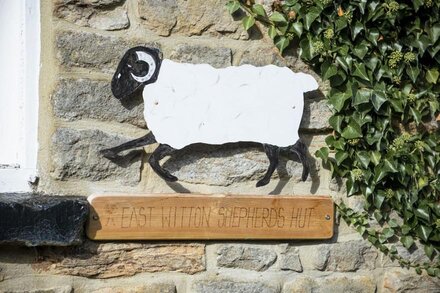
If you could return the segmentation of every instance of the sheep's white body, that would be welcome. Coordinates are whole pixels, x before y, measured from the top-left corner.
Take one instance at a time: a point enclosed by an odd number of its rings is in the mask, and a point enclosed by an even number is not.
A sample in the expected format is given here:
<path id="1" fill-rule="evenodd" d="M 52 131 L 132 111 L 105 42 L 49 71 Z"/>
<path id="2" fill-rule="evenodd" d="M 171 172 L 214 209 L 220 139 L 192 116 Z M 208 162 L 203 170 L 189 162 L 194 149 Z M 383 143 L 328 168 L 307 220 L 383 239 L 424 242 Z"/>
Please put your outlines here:
<path id="1" fill-rule="evenodd" d="M 195 65 L 175 62 L 164 59 L 156 82 L 146 85 L 143 91 L 144 107 L 144 116 L 158 143 L 167 144 L 176 149 L 180 149 L 193 143 L 220 144 L 232 142 L 252 142 L 265 143 L 283 147 L 295 144 L 298 139 L 298 131 L 303 111 L 304 98 L 302 93 L 317 89 L 318 85 L 315 79 L 310 75 L 303 73 L 295 73 L 286 67 L 279 67 L 272 65 L 257 67 L 250 65 L 236 66 L 218 69 L 206 64 L 199 64 Z"/>

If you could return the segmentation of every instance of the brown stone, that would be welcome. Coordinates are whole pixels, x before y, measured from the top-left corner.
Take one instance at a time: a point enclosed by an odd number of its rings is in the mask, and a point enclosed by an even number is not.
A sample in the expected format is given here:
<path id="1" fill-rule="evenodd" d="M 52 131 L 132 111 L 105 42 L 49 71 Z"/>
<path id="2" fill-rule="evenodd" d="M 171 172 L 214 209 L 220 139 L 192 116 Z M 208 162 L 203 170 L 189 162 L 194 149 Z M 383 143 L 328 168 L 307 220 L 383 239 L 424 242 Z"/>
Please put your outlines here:
<path id="1" fill-rule="evenodd" d="M 90 292 L 93 293 L 146 293 L 144 292 L 153 293 L 174 293 L 176 292 L 176 288 L 174 284 L 168 283 L 159 283 L 155 284 L 151 284 L 143 286 L 136 286 L 114 287 L 109 287 L 101 288 Z"/>
<path id="2" fill-rule="evenodd" d="M 205 34 L 221 36 L 219 35 L 226 35 L 236 39 L 245 39 L 249 37 L 242 27 L 241 22 L 236 20 L 229 14 L 225 8 L 225 0 L 207 0 L 203 1 L 195 0 L 139 0 L 139 14 L 146 28 L 162 36 L 168 36 L 171 34 L 180 34 L 188 36 Z"/>
<path id="3" fill-rule="evenodd" d="M 69 275 L 103 279 L 117 277 L 130 276 L 144 272 L 180 272 L 188 274 L 194 274 L 205 270 L 205 246 L 201 244 L 161 244 L 135 243 L 104 243 L 86 242 L 83 246 L 79 247 L 57 248 L 46 248 L 42 250 L 37 263 L 33 265 L 34 269 L 41 273 Z"/>
<path id="4" fill-rule="evenodd" d="M 355 275 L 337 275 L 319 278 L 307 276 L 301 276 L 296 278 L 292 281 L 286 283 L 283 289 L 282 293 L 300 293 L 307 292 L 320 293 L 339 292 L 362 293 L 372 293 L 376 292 L 376 287 L 374 279 L 372 276 Z"/>
<path id="5" fill-rule="evenodd" d="M 406 271 L 398 269 L 400 270 L 387 271 L 385 274 L 382 287 L 383 287 L 381 292 L 392 293 L 402 292 L 421 293 L 429 293 L 440 292 L 440 280 L 435 277 L 431 277 L 427 275 L 418 275 L 413 271 L 406 270 Z"/>

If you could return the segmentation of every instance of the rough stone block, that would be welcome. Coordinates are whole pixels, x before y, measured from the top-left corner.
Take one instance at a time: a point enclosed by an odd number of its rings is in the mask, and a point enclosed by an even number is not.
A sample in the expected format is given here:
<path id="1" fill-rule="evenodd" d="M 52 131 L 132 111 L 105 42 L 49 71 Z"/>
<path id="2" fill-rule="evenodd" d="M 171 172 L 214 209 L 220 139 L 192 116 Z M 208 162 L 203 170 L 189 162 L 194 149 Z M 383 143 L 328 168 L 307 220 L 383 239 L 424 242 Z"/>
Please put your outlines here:
<path id="1" fill-rule="evenodd" d="M 193 292 L 202 293 L 258 293 L 275 293 L 280 292 L 278 285 L 265 283 L 261 282 L 247 282 L 228 280 L 202 280 L 194 284 L 194 288 Z"/>
<path id="2" fill-rule="evenodd" d="M 73 292 L 73 288 L 70 286 L 62 286 L 60 287 L 46 288 L 38 289 L 18 290 L 5 290 L 3 291 L 0 287 L 0 292 L 3 293 L 69 293 Z"/>
<path id="3" fill-rule="evenodd" d="M 212 65 L 213 67 L 220 68 L 230 66 L 232 63 L 232 53 L 231 49 L 223 47 L 217 47 L 213 48 L 205 46 L 185 44 L 181 44 L 176 46 L 170 55 L 170 59 L 181 62 L 188 63 L 196 64 L 205 63 Z"/>
<path id="4" fill-rule="evenodd" d="M 91 181 L 108 180 L 116 180 L 125 185 L 136 185 L 140 179 L 140 173 L 142 152 L 133 150 L 112 161 L 102 156 L 99 152 L 102 149 L 118 145 L 124 142 L 131 140 L 132 138 L 116 136 L 105 133 L 99 130 L 76 130 L 68 128 L 58 128 L 52 137 L 52 150 L 54 167 L 51 174 L 55 179 L 64 180 L 73 178 Z"/>
<path id="5" fill-rule="evenodd" d="M 377 251 L 372 248 L 370 244 L 363 240 L 355 240 L 352 241 L 337 243 L 329 245 L 330 244 L 326 244 L 315 246 L 307 246 L 299 248 L 301 258 L 304 268 L 309 269 L 344 272 L 349 272 L 356 271 L 360 269 L 374 269 L 376 265 L 376 260 L 378 255 Z"/>
<path id="6" fill-rule="evenodd" d="M 332 115 L 332 112 L 329 107 L 326 99 L 319 98 L 311 99 L 304 99 L 304 108 L 303 115 L 300 126 L 300 129 L 315 130 L 327 130 L 332 128 L 329 123 L 329 119 Z"/>
<path id="7" fill-rule="evenodd" d="M 146 124 L 143 115 L 143 104 L 141 96 L 133 99 L 128 102 L 123 103 L 112 96 L 110 85 L 110 81 L 95 81 L 88 79 L 61 79 L 58 84 L 52 98 L 52 102 L 55 115 L 60 118 L 70 121 L 82 119 L 86 118 L 95 119 L 103 121 L 115 121 L 123 123 L 126 122 L 146 129 Z"/>
<path id="8" fill-rule="evenodd" d="M 136 286 L 114 287 L 106 287 L 91 291 L 91 293 L 147 293 L 145 292 L 152 293 L 176 293 L 176 288 L 174 284 L 166 283 L 158 283 L 156 284 L 151 284 L 143 286 Z"/>
<path id="9" fill-rule="evenodd" d="M 263 177 L 269 165 L 267 157 L 262 148 L 245 146 L 244 144 L 234 144 L 218 146 L 194 145 L 179 151 L 164 163 L 164 167 L 181 180 L 187 182 L 196 184 L 201 183 L 209 185 L 226 186 L 236 183 L 252 180 L 256 180 Z M 300 182 L 303 168 L 296 158 L 291 157 L 295 162 L 285 156 L 282 156 L 278 167 L 272 178 L 292 179 L 296 182 Z M 311 168 L 315 168 L 313 162 L 310 163 Z M 312 180 L 310 175 L 307 180 Z"/>
<path id="10" fill-rule="evenodd" d="M 276 260 L 277 256 L 275 252 L 267 248 L 262 248 L 245 246 L 241 245 L 224 245 L 219 248 L 217 252 L 218 256 L 217 261 L 217 265 L 223 267 L 234 268 L 238 268 L 257 271 L 264 271 L 271 267 Z"/>
<path id="11" fill-rule="evenodd" d="M 426 275 L 418 275 L 412 270 L 394 270 L 385 272 L 381 292 L 389 293 L 400 292 L 423 293 L 428 293 L 440 292 L 440 279 Z"/>
<path id="12" fill-rule="evenodd" d="M 294 247 L 286 247 L 286 249 L 281 253 L 280 260 L 280 269 L 283 270 L 289 270 L 298 272 L 302 272 L 303 268 L 301 262 L 298 249 Z"/>
<path id="13" fill-rule="evenodd" d="M 57 57 L 62 66 L 69 67 L 75 67 L 92 68 L 110 74 L 114 73 L 121 58 L 128 49 L 136 45 L 141 45 L 160 48 L 160 44 L 145 42 L 145 40 L 135 40 L 129 41 L 113 36 L 108 36 L 87 32 L 65 31 L 58 31 L 56 39 Z"/>
<path id="14" fill-rule="evenodd" d="M 124 2 L 123 0 L 113 1 L 92 1 L 94 0 L 87 1 L 79 0 L 69 1 L 59 0 L 55 3 L 54 16 L 80 26 L 89 27 L 105 30 L 118 30 L 126 28 L 129 26 L 129 21 L 126 9 L 127 8 L 119 6 Z"/>
<path id="15" fill-rule="evenodd" d="M 188 36 L 206 34 L 218 36 L 225 35 L 235 39 L 247 39 L 249 34 L 242 28 L 241 21 L 236 21 L 228 13 L 224 6 L 225 2 L 222 0 L 207 0 L 203 1 L 193 0 L 139 0 L 139 14 L 146 28 L 162 36 L 168 36 L 171 34 L 179 34 Z"/>
<path id="16" fill-rule="evenodd" d="M 301 276 L 294 279 L 293 281 L 286 283 L 283 289 L 283 293 L 298 293 L 309 292 L 318 293 L 339 292 L 362 293 L 372 293 L 376 292 L 376 287 L 374 279 L 372 276 L 353 275 L 337 275 L 321 278 L 306 276 Z"/>
<path id="17" fill-rule="evenodd" d="M 256 66 L 263 66 L 273 64 L 279 66 L 286 66 L 286 62 L 281 56 L 279 52 L 273 47 L 257 47 L 255 48 L 250 48 L 244 51 L 243 55 L 242 55 L 240 60 L 239 65 L 248 64 Z"/>
<path id="18" fill-rule="evenodd" d="M 77 248 L 46 248 L 42 250 L 39 258 L 39 262 L 33 265 L 34 269 L 42 273 L 69 275 L 103 279 L 127 276 L 131 276 L 138 273 L 149 272 L 180 272 L 188 274 L 194 274 L 205 270 L 205 246 L 201 244 L 151 244 L 139 242 L 133 243 L 96 243 L 88 241 L 85 244 Z"/>
<path id="19" fill-rule="evenodd" d="M 88 216 L 89 210 L 88 204 L 85 199 L 77 197 L 67 197 L 43 196 L 28 194 L 0 194 L 0 243 L 4 243 L 31 246 L 39 246 L 46 245 L 59 246 L 76 245 L 82 243 L 83 237 L 84 224 Z"/>

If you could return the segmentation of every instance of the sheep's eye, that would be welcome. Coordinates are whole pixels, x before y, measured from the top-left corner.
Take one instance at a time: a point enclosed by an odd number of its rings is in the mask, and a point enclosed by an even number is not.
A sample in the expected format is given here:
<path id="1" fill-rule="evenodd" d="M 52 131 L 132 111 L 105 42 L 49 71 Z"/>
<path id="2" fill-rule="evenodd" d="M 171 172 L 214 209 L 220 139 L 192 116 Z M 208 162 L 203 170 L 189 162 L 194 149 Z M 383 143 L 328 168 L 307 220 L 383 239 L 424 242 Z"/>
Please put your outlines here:
<path id="1" fill-rule="evenodd" d="M 138 61 L 133 64 L 132 69 L 133 74 L 134 74 L 138 76 L 145 76 L 148 72 L 150 66 L 145 62 L 143 61 Z"/>

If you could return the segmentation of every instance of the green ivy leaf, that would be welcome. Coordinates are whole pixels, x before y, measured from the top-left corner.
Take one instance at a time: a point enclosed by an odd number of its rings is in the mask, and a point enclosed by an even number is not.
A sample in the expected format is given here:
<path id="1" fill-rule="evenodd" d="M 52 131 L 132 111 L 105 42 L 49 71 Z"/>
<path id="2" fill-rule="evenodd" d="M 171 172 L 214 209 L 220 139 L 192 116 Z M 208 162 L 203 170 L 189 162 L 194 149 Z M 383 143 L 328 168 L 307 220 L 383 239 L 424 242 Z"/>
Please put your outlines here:
<path id="1" fill-rule="evenodd" d="M 336 164 L 339 166 L 347 157 L 348 159 L 348 154 L 344 151 L 338 151 L 335 155 Z"/>
<path id="2" fill-rule="evenodd" d="M 361 128 L 357 122 L 355 120 L 351 119 L 349 124 L 344 129 L 340 135 L 346 139 L 352 139 L 362 137 L 362 132 Z"/>
<path id="3" fill-rule="evenodd" d="M 430 227 L 423 225 L 419 225 L 417 228 L 417 234 L 422 240 L 427 241 L 428 241 L 430 235 L 433 229 Z"/>
<path id="4" fill-rule="evenodd" d="M 266 12 L 264 8 L 261 4 L 254 4 L 252 7 L 252 11 L 257 14 L 257 15 L 262 17 L 266 17 Z"/>
<path id="5" fill-rule="evenodd" d="M 400 240 L 403 245 L 408 249 L 414 244 L 414 241 L 412 237 L 410 236 L 402 236 Z"/>
<path id="6" fill-rule="evenodd" d="M 321 10 L 317 7 L 313 7 L 309 10 L 308 10 L 306 15 L 305 16 L 304 25 L 307 30 L 309 30 L 310 27 L 313 22 L 317 19 L 320 14 Z"/>
<path id="7" fill-rule="evenodd" d="M 372 95 L 372 91 L 370 89 L 364 88 L 362 88 L 358 90 L 354 98 L 353 105 L 354 106 L 356 106 L 365 103 L 369 103 Z"/>
<path id="8" fill-rule="evenodd" d="M 364 30 L 364 26 L 360 21 L 356 21 L 355 25 L 351 27 L 352 39 L 354 40 L 359 33 L 363 30 Z"/>
<path id="9" fill-rule="evenodd" d="M 428 31 L 430 36 L 431 42 L 433 44 L 435 44 L 439 38 L 440 36 L 440 23 L 435 23 L 430 27 Z"/>
<path id="10" fill-rule="evenodd" d="M 413 83 L 416 83 L 417 78 L 420 72 L 419 67 L 417 66 L 407 66 L 406 68 L 406 72 L 407 74 L 411 79 Z"/>
<path id="11" fill-rule="evenodd" d="M 363 168 L 367 169 L 370 162 L 370 157 L 367 151 L 360 151 L 356 153 L 356 158 L 357 156 L 358 160 L 361 164 Z"/>
<path id="12" fill-rule="evenodd" d="M 298 37 L 302 37 L 301 36 L 303 32 L 303 25 L 302 23 L 298 21 L 299 22 L 295 22 L 291 24 L 291 29 Z"/>
<path id="13" fill-rule="evenodd" d="M 287 22 L 286 18 L 280 13 L 276 11 L 274 12 L 273 12 L 271 16 L 268 18 L 274 22 L 284 23 Z"/>
<path id="14" fill-rule="evenodd" d="M 434 68 L 432 68 L 426 72 L 426 79 L 429 83 L 436 84 L 439 77 L 439 73 L 438 69 Z"/>
<path id="15" fill-rule="evenodd" d="M 367 73 L 365 65 L 361 63 L 356 62 L 354 65 L 355 69 L 355 71 L 353 73 L 354 76 L 357 76 L 363 79 L 363 80 L 370 81 L 370 79 Z"/>
<path id="16" fill-rule="evenodd" d="M 375 91 L 372 96 L 372 100 L 371 100 L 374 107 L 376 111 L 380 111 L 379 110 L 383 104 L 387 101 L 386 97 L 384 93 L 379 91 Z"/>
<path id="17" fill-rule="evenodd" d="M 344 106 L 345 101 L 351 97 L 345 93 L 337 93 L 332 95 L 331 95 L 329 99 L 329 104 L 332 105 L 337 112 L 340 112 Z"/>
<path id="18" fill-rule="evenodd" d="M 361 42 L 361 43 L 354 47 L 353 50 L 354 55 L 358 57 L 358 58 L 362 60 L 365 56 L 369 50 L 367 43 L 368 42 Z"/>
<path id="19" fill-rule="evenodd" d="M 425 254 L 431 259 L 433 255 L 434 251 L 434 249 L 433 245 L 428 244 L 427 243 L 424 247 Z"/>
<path id="20" fill-rule="evenodd" d="M 247 15 L 249 16 L 244 17 L 242 21 L 243 25 L 245 30 L 249 30 L 255 23 L 255 18 L 253 16 Z"/>
<path id="21" fill-rule="evenodd" d="M 287 38 L 283 36 L 279 38 L 275 45 L 276 45 L 276 46 L 282 54 L 282 52 L 283 52 L 285 48 L 287 48 L 290 42 L 291 41 Z"/>
<path id="22" fill-rule="evenodd" d="M 370 157 L 372 163 L 376 166 L 381 162 L 381 156 L 382 156 L 380 152 L 376 151 L 372 151 Z"/>
<path id="23" fill-rule="evenodd" d="M 426 205 L 425 207 L 418 208 L 414 210 L 414 214 L 419 218 L 426 220 L 428 223 L 430 220 L 430 216 L 429 209 Z"/>
<path id="24" fill-rule="evenodd" d="M 409 110 L 414 119 L 414 121 L 418 124 L 420 124 L 422 121 L 422 116 L 420 112 L 416 109 L 414 107 L 410 107 Z"/>
<path id="25" fill-rule="evenodd" d="M 333 76 L 337 74 L 337 67 L 332 64 L 329 62 L 324 62 L 321 66 L 321 72 L 324 80 L 326 80 Z"/>
<path id="26" fill-rule="evenodd" d="M 275 26 L 270 26 L 268 30 L 268 34 L 269 36 L 272 40 L 277 36 L 277 32 Z"/>
<path id="27" fill-rule="evenodd" d="M 329 118 L 329 123 L 332 128 L 338 132 L 341 133 L 341 125 L 344 118 L 343 116 L 339 115 L 335 115 Z"/>
<path id="28" fill-rule="evenodd" d="M 329 153 L 329 149 L 327 147 L 323 147 L 321 148 L 315 152 L 315 156 L 322 159 L 325 163 L 327 161 Z"/>
<path id="29" fill-rule="evenodd" d="M 225 4 L 227 5 L 225 5 L 229 13 L 232 14 L 238 10 L 239 8 L 240 10 L 240 5 L 239 1 L 230 1 Z"/>

